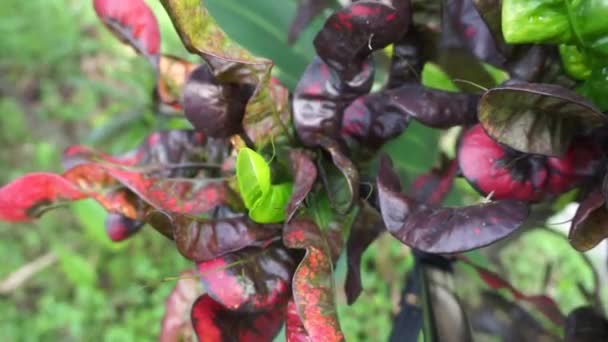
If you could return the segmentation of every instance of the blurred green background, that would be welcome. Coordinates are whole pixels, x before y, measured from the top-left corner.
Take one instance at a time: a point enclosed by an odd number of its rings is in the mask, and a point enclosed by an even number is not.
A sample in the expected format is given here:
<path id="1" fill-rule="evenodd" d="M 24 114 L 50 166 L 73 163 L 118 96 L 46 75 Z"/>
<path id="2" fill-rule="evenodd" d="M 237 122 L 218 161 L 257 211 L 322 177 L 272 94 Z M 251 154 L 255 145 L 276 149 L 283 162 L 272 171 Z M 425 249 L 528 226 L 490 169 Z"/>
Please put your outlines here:
<path id="1" fill-rule="evenodd" d="M 2 0 L 0 4 L 0 37 L 0 144 L 0 185 L 24 173 L 38 170 L 60 172 L 59 155 L 66 146 L 80 143 L 95 146 L 114 153 L 124 152 L 139 144 L 143 137 L 156 129 L 189 127 L 185 120 L 157 116 L 152 105 L 154 75 L 146 62 L 116 40 L 96 19 L 90 0 Z M 106 236 L 104 226 L 105 211 L 92 201 L 84 201 L 48 214 L 32 224 L 0 224 L 0 283 L 12 274 L 42 261 L 45 265 L 22 284 L 0 291 L 0 341 L 154 341 L 158 335 L 166 297 L 176 282 L 164 278 L 173 277 L 193 265 L 178 254 L 172 243 L 151 229 L 145 229 L 127 242 L 114 244 Z M 206 0 L 211 12 L 230 35 L 255 53 L 276 60 L 275 74 L 292 88 L 314 53 L 311 41 L 324 20 L 317 18 L 292 48 L 286 45 L 287 29 L 295 11 L 295 0 L 256 0 L 255 5 L 245 5 L 242 0 Z M 363 262 L 363 283 L 366 290 L 355 305 L 347 307 L 340 285 L 337 294 L 342 325 L 349 341 L 384 341 L 389 334 L 405 276 L 413 261 L 407 249 L 388 236 L 383 236 L 366 252 Z M 505 266 L 512 270 L 513 280 L 522 281 L 522 288 L 535 292 L 546 290 L 557 297 L 565 311 L 586 302 L 577 289 L 577 278 L 589 287 L 592 277 L 581 258 L 562 240 L 554 241 L 544 236 L 521 239 L 518 243 L 527 245 L 530 254 L 524 262 L 518 248 L 504 250 Z M 413 125 L 406 135 L 386 147 L 396 160 L 396 165 L 410 178 L 430 168 L 436 160 L 438 133 Z M 163 51 L 196 60 L 185 52 L 159 2 L 149 1 L 161 23 Z M 545 279 L 539 279 L 538 265 L 554 259 L 563 266 L 547 285 Z M 468 192 L 466 182 L 457 182 L 458 193 L 451 196 L 452 203 L 462 202 L 462 194 Z M 338 284 L 345 276 L 345 263 L 342 259 L 337 268 Z M 576 277 L 559 277 L 573 272 L 581 274 Z M 540 288 L 540 282 L 549 288 Z"/>

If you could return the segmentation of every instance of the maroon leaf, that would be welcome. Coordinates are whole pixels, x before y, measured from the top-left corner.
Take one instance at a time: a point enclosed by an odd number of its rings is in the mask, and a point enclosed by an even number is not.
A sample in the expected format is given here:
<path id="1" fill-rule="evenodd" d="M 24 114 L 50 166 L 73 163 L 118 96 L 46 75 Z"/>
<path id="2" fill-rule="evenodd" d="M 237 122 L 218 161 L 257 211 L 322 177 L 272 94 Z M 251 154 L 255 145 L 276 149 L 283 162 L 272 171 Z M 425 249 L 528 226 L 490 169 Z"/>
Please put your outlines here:
<path id="1" fill-rule="evenodd" d="M 289 44 L 293 44 L 297 39 L 302 31 L 306 28 L 313 19 L 323 12 L 323 10 L 331 6 L 330 0 L 298 0 L 298 5 L 295 17 L 292 22 L 289 31 L 287 40 Z"/>
<path id="2" fill-rule="evenodd" d="M 97 14 L 109 30 L 124 42 L 129 44 L 137 51 L 147 57 L 154 66 L 158 65 L 160 49 L 160 36 L 159 27 L 155 15 L 143 0 L 93 0 L 94 8 Z"/>
<path id="3" fill-rule="evenodd" d="M 328 243 L 323 234 L 314 222 L 303 218 L 297 218 L 286 225 L 283 234 L 283 241 L 287 247 L 297 249 L 305 249 L 306 253 L 296 270 L 292 280 L 293 298 L 299 316 L 308 334 L 313 341 L 343 341 L 344 337 L 340 327 L 334 299 L 334 285 L 332 271 L 332 258 Z"/>
<path id="4" fill-rule="evenodd" d="M 286 222 L 289 222 L 295 213 L 312 189 L 317 177 L 317 169 L 313 162 L 307 154 L 302 151 L 292 150 L 289 154 L 291 168 L 293 173 L 294 185 L 292 194 L 286 208 Z"/>
<path id="5" fill-rule="evenodd" d="M 209 296 L 205 294 L 197 299 L 192 308 L 191 317 L 195 332 L 200 342 L 222 342 L 227 341 L 250 342 L 271 342 L 281 329 L 284 319 L 284 309 L 282 308 L 272 311 L 255 314 L 245 314 L 228 310 Z"/>
<path id="6" fill-rule="evenodd" d="M 289 300 L 286 309 L 286 341 L 289 342 L 313 342 L 313 341 L 308 334 L 300 318 L 295 304 L 293 300 Z"/>
<path id="7" fill-rule="evenodd" d="M 566 320 L 565 333 L 565 342 L 589 342 L 604 341 L 608 340 L 608 320 L 591 307 L 581 307 L 572 311 L 568 316 Z"/>
<path id="8" fill-rule="evenodd" d="M 146 220 L 156 229 L 162 232 L 168 232 L 175 240 L 178 251 L 185 257 L 196 262 L 208 261 L 238 250 L 251 246 L 264 247 L 277 238 L 280 225 L 263 225 L 255 223 L 245 216 L 211 219 L 195 218 L 184 215 L 168 214 L 161 212 L 153 212 L 147 215 Z"/>
<path id="9" fill-rule="evenodd" d="M 421 79 L 422 69 L 428 57 L 424 55 L 422 34 L 411 24 L 406 34 L 398 41 L 394 43 L 391 63 L 389 73 L 389 78 L 387 84 L 387 88 L 392 89 L 410 83 L 419 83 Z"/>
<path id="10" fill-rule="evenodd" d="M 380 234 L 384 228 L 382 218 L 377 211 L 368 204 L 364 203 L 356 219 L 351 228 L 351 231 L 347 243 L 347 271 L 345 283 L 345 291 L 347 299 L 347 303 L 350 305 L 354 303 L 362 291 L 361 276 L 360 272 L 361 260 L 363 254 L 367 248 Z"/>
<path id="11" fill-rule="evenodd" d="M 117 242 L 125 240 L 130 237 L 136 233 L 142 228 L 145 223 L 137 220 L 134 220 L 121 214 L 115 213 L 108 213 L 105 223 L 106 231 L 108 235 L 111 240 Z"/>
<path id="12" fill-rule="evenodd" d="M 588 194 L 580 204 L 572 221 L 569 233 L 569 239 L 572 246 L 579 251 L 586 251 L 591 249 L 608 237 L 608 211 L 605 206 L 606 200 L 601 191 L 597 190 Z"/>
<path id="13" fill-rule="evenodd" d="M 452 187 L 454 179 L 458 171 L 458 163 L 454 160 L 447 160 L 443 153 L 440 165 L 427 173 L 419 176 L 413 182 L 411 190 L 412 195 L 411 196 L 419 202 L 431 205 L 438 205 L 443 201 Z"/>
<path id="14" fill-rule="evenodd" d="M 250 247 L 212 260 L 199 263 L 198 268 L 203 282 L 209 296 L 226 308 L 232 311 L 247 312 L 259 312 L 273 310 L 284 305 L 289 297 L 289 292 L 291 277 L 296 265 L 295 261 L 286 249 L 277 245 L 264 248 L 258 248 Z"/>
<path id="15" fill-rule="evenodd" d="M 528 216 L 528 206 L 525 202 L 506 200 L 480 204 L 459 208 L 447 208 L 423 204 L 401 193 L 401 188 L 398 177 L 392 169 L 392 163 L 387 156 L 382 158 L 377 179 L 378 193 L 378 199 L 383 219 L 387 229 L 396 238 L 410 247 L 429 253 L 456 253 L 483 247 L 505 237 L 519 228 Z"/>
<path id="16" fill-rule="evenodd" d="M 342 151 L 339 145 L 335 140 L 325 137 L 319 137 L 319 143 L 330 155 L 335 166 L 345 178 L 349 194 L 348 198 L 343 200 L 338 198 L 334 192 L 330 191 L 329 184 L 326 184 L 327 191 L 333 207 L 341 214 L 346 214 L 352 207 L 359 198 L 359 174 L 358 170 L 354 164 Z"/>
<path id="17" fill-rule="evenodd" d="M 6 221 L 17 222 L 27 221 L 39 217 L 47 210 L 63 202 L 73 201 L 88 197 L 74 184 L 59 175 L 48 173 L 31 173 L 23 176 L 0 188 L 0 220 Z"/>
<path id="18" fill-rule="evenodd" d="M 165 307 L 165 313 L 161 325 L 161 329 L 159 337 L 159 342 L 191 341 L 194 336 L 194 331 L 190 317 L 191 310 L 194 302 L 201 295 L 203 291 L 202 287 L 196 276 L 196 272 L 192 271 L 185 271 L 180 274 L 180 278 L 166 300 Z"/>
<path id="19" fill-rule="evenodd" d="M 237 83 L 224 84 L 219 82 L 213 74 L 209 66 L 205 65 L 201 65 L 192 72 L 184 88 L 183 97 L 183 103 L 185 115 L 195 128 L 212 137 L 223 138 L 242 132 L 242 120 L 245 113 L 245 107 L 251 95 L 253 90 L 250 85 L 240 85 Z"/>
<path id="20" fill-rule="evenodd" d="M 508 290 L 516 300 L 527 302 L 533 306 L 550 320 L 559 326 L 563 326 L 564 318 L 557 305 L 550 297 L 543 295 L 526 295 L 514 287 L 506 280 L 501 277 L 497 274 L 473 263 L 467 258 L 463 256 L 459 256 L 458 259 L 463 262 L 474 268 L 482 280 L 491 288 L 495 290 L 504 289 Z"/>
<path id="21" fill-rule="evenodd" d="M 323 28 L 315 37 L 314 44 L 318 54 L 332 69 L 336 71 L 342 80 L 348 81 L 353 80 L 360 72 L 369 55 L 374 51 L 385 47 L 390 44 L 398 41 L 406 32 L 410 19 L 410 0 L 396 0 L 391 2 L 393 6 L 379 2 L 366 0 L 356 2 L 343 9 L 337 11 L 328 18 Z"/>

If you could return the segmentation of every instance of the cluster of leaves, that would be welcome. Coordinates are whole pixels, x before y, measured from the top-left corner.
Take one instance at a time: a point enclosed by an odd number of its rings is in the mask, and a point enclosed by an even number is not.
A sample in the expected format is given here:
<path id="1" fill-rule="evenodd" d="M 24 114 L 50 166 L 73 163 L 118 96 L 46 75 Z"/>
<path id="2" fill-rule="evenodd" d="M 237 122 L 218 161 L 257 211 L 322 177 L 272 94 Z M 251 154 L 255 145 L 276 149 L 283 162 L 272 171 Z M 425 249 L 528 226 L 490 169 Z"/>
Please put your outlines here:
<path id="1" fill-rule="evenodd" d="M 97 200 L 110 214 L 106 222 L 109 236 L 116 241 L 127 239 L 147 224 L 171 240 L 184 257 L 196 263 L 205 291 L 199 290 L 197 282 L 182 278 L 169 298 L 161 339 L 170 340 L 196 335 L 202 341 L 271 341 L 285 323 L 287 340 L 344 340 L 335 306 L 333 271 L 339 257 L 345 250 L 349 267 L 344 291 L 350 304 L 361 294 L 360 264 L 363 252 L 384 231 L 417 252 L 417 265 L 411 287 L 423 298 L 423 307 L 438 310 L 448 302 L 462 312 L 452 292 L 445 298 L 431 269 L 437 257 L 448 272 L 453 262 L 469 263 L 492 289 L 508 289 L 515 299 L 529 302 L 555 325 L 564 325 L 564 317 L 548 297 L 526 295 L 496 275 L 457 254 L 490 245 L 522 228 L 526 222 L 548 215 L 537 210 L 572 189 L 578 189 L 582 203 L 572 223 L 570 241 L 577 250 L 588 250 L 608 236 L 605 226 L 608 185 L 597 187 L 598 182 L 608 183 L 603 150 L 607 144 L 605 108 L 596 99 L 592 73 L 577 95 L 574 82 L 565 75 L 555 45 L 507 45 L 511 43 L 557 42 L 585 47 L 588 55 L 602 54 L 605 29 L 592 27 L 586 31 L 570 22 L 564 30 L 576 30 L 576 41 L 571 32 L 519 42 L 512 33 L 520 22 L 533 23 L 545 0 L 527 10 L 529 2 L 503 1 L 444 0 L 441 7 L 433 2 L 362 0 L 333 12 L 313 41 L 317 55 L 309 64 L 292 94 L 272 75 L 273 61 L 254 56 L 228 38 L 200 0 L 161 0 L 187 50 L 203 59 L 201 65 L 160 53 L 161 38 L 155 16 L 142 0 L 93 0 L 94 8 L 106 26 L 147 60 L 156 72 L 156 99 L 159 110 L 185 116 L 195 129 L 155 132 L 135 150 L 117 156 L 84 146 L 71 146 L 63 153 L 64 174 L 30 173 L 0 188 L 0 219 L 13 222 L 30 220 L 64 203 L 89 198 Z M 378 152 L 388 142 L 405 132 L 412 121 L 437 130 L 461 127 L 455 155 L 415 180 L 405 192 L 389 157 Z M 441 205 L 457 176 L 462 176 L 487 200 L 459 208 Z M 587 311 L 574 311 L 566 324 L 566 336 L 590 333 L 585 324 L 591 324 L 593 339 L 606 334 L 605 319 Z M 467 79 L 447 91 L 422 86 L 420 74 L 436 66 L 452 79 Z M 374 53 L 391 45 L 393 49 L 386 84 L 372 92 L 375 76 Z M 303 1 L 290 35 L 294 40 L 302 26 L 331 2 Z M 424 330 L 426 339 L 443 335 L 441 317 L 426 315 L 436 328 Z M 574 5 L 569 3 L 562 9 L 545 9 L 557 17 Z M 416 339 L 421 326 L 411 331 Z M 463 323 L 462 340 L 468 336 Z M 572 49 L 564 46 L 562 56 Z M 498 82 L 495 74 L 506 75 Z"/>

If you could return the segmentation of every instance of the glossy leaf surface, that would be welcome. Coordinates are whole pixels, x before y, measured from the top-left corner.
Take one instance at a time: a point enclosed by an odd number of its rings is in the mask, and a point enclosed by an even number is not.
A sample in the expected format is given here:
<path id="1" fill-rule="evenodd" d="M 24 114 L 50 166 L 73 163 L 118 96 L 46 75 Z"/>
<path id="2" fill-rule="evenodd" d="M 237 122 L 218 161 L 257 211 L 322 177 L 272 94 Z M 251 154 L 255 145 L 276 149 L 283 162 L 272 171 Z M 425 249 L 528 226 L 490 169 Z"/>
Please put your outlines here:
<path id="1" fill-rule="evenodd" d="M 296 263 L 287 250 L 280 246 L 275 245 L 264 248 L 249 248 L 211 260 L 199 263 L 198 268 L 204 285 L 209 296 L 226 308 L 232 311 L 247 312 L 255 312 L 270 311 L 284 306 L 290 294 L 289 292 L 291 279 Z"/>
<path id="2" fill-rule="evenodd" d="M 108 28 L 113 33 L 121 40 L 131 45 L 134 49 L 148 58 L 154 66 L 158 65 L 160 49 L 160 32 L 157 20 L 154 14 L 143 0 L 94 0 L 93 5 L 96 12 L 99 17 Z"/>
<path id="3" fill-rule="evenodd" d="M 313 341 L 321 340 L 326 341 L 343 341 L 344 337 L 340 327 L 334 299 L 334 285 L 332 273 L 332 259 L 328 244 L 323 234 L 315 223 L 307 219 L 297 218 L 286 225 L 283 234 L 283 241 L 288 248 L 305 249 L 306 253 L 296 270 L 292 281 L 293 297 L 296 309 L 308 334 Z"/>
<path id="4" fill-rule="evenodd" d="M 159 337 L 159 342 L 191 341 L 194 336 L 194 331 L 190 315 L 193 303 L 202 294 L 203 290 L 201 284 L 196 278 L 196 273 L 193 271 L 185 271 L 180 274 L 180 278 L 166 300 L 165 305 L 165 313 L 161 325 L 161 329 Z"/>
<path id="5" fill-rule="evenodd" d="M 252 220 L 258 223 L 278 223 L 286 220 L 286 207 L 293 191 L 293 184 L 289 182 L 280 184 L 274 185 L 256 201 L 249 211 L 249 215 Z"/>
<path id="6" fill-rule="evenodd" d="M 603 240 L 608 237 L 608 211 L 605 206 L 605 196 L 599 191 L 591 191 L 584 199 L 581 203 L 572 221 L 569 236 L 570 242 L 574 248 L 580 251 L 586 251 L 591 249 L 597 245 Z"/>
<path id="7" fill-rule="evenodd" d="M 251 342 L 271 342 L 281 329 L 284 319 L 284 310 L 281 309 L 272 311 L 255 314 L 233 312 L 224 307 L 209 296 L 205 294 L 198 298 L 195 302 L 192 308 L 191 315 L 192 322 L 197 337 L 200 342 L 221 342 L 228 341 Z"/>
<path id="8" fill-rule="evenodd" d="M 505 39 L 509 44 L 520 43 L 566 43 L 570 41 L 573 36 L 565 1 L 539 0 L 502 0 L 502 31 Z"/>
<path id="9" fill-rule="evenodd" d="M 413 182 L 410 191 L 412 195 L 411 196 L 419 202 L 431 205 L 437 205 L 441 203 L 451 189 L 458 170 L 458 163 L 454 160 L 447 160 L 443 155 L 439 166 L 435 167 L 428 172 L 416 178 Z"/>
<path id="10" fill-rule="evenodd" d="M 108 213 L 105 223 L 107 233 L 109 238 L 113 241 L 117 242 L 122 241 L 130 237 L 139 231 L 143 226 L 145 222 L 134 220 L 121 214 L 113 213 Z"/>
<path id="11" fill-rule="evenodd" d="M 262 156 L 256 152 L 246 147 L 239 150 L 236 162 L 236 168 L 237 180 L 241 197 L 242 197 L 246 207 L 251 209 L 255 204 L 265 193 L 269 192 L 271 185 L 271 179 L 270 168 Z"/>
<path id="12" fill-rule="evenodd" d="M 286 208 L 286 221 L 289 221 L 293 216 L 311 191 L 317 178 L 317 169 L 315 165 L 308 155 L 302 151 L 297 150 L 293 150 L 288 153 L 294 181 L 293 190 Z"/>
<path id="13" fill-rule="evenodd" d="M 377 179 L 378 197 L 383 219 L 387 229 L 393 236 L 408 246 L 429 253 L 457 253 L 485 246 L 505 237 L 519 228 L 528 216 L 528 205 L 524 202 L 508 200 L 485 203 L 459 208 L 447 208 L 423 204 L 401 193 L 401 188 L 398 177 L 393 170 L 390 159 L 383 157 Z"/>
<path id="14" fill-rule="evenodd" d="M 521 83 L 491 89 L 484 94 L 479 103 L 479 120 L 488 134 L 494 139 L 519 151 L 552 156 L 562 156 L 571 143 L 575 130 L 585 127 L 594 127 L 608 123 L 605 116 L 583 97 L 567 89 L 554 84 Z"/>

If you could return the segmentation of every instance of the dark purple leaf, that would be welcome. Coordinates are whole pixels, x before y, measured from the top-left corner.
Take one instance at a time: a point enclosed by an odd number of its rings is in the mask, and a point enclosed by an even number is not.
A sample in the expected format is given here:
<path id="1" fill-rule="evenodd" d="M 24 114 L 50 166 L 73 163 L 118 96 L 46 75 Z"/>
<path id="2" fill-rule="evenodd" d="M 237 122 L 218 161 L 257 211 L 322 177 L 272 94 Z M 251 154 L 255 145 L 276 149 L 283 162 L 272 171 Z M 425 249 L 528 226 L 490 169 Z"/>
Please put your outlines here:
<path id="1" fill-rule="evenodd" d="M 190 315 L 193 304 L 203 291 L 202 287 L 196 276 L 195 271 L 185 271 L 180 274 L 180 278 L 166 300 L 165 307 L 165 313 L 161 325 L 161 329 L 159 337 L 159 342 L 191 341 L 194 336 L 194 331 Z"/>
<path id="2" fill-rule="evenodd" d="M 421 33 L 417 31 L 414 26 L 410 26 L 407 33 L 398 41 L 393 44 L 393 52 L 388 81 L 387 88 L 392 89 L 411 83 L 420 83 L 423 66 L 428 59 L 423 50 L 422 39 Z"/>
<path id="3" fill-rule="evenodd" d="M 419 202 L 431 205 L 438 205 L 443 201 L 452 187 L 454 179 L 458 171 L 458 164 L 456 160 L 448 160 L 442 153 L 440 165 L 434 168 L 427 173 L 421 175 L 415 179 L 410 190 L 411 196 Z"/>
<path id="4" fill-rule="evenodd" d="M 160 212 L 152 212 L 146 217 L 146 221 L 159 231 L 168 232 L 174 238 L 178 250 L 185 258 L 198 262 L 210 260 L 252 246 L 262 247 L 267 245 L 279 236 L 280 225 L 263 225 L 255 223 L 245 216 L 227 217 L 212 219 L 195 218 L 184 215 L 167 214 Z"/>
<path id="5" fill-rule="evenodd" d="M 247 102 L 252 94 L 253 89 L 252 85 L 243 85 L 236 83 L 220 83 L 213 74 L 209 66 L 203 64 L 193 71 L 186 83 L 183 93 L 183 104 L 185 115 L 195 128 L 212 137 L 225 138 L 242 132 L 242 122 Z"/>
<path id="6" fill-rule="evenodd" d="M 161 55 L 158 69 L 157 88 L 158 99 L 164 104 L 178 110 L 182 109 L 181 101 L 183 90 L 187 80 L 198 65 L 178 57 L 169 55 Z"/>
<path id="7" fill-rule="evenodd" d="M 377 180 L 379 204 L 384 222 L 388 231 L 396 238 L 410 247 L 429 253 L 456 253 L 474 249 L 485 246 L 505 237 L 519 228 L 528 216 L 528 205 L 524 202 L 508 200 L 485 203 L 459 208 L 447 208 L 423 204 L 401 193 L 401 188 L 398 177 L 392 169 L 390 158 L 386 157 L 382 158 Z"/>
<path id="8" fill-rule="evenodd" d="M 608 341 L 608 320 L 599 313 L 590 307 L 581 307 L 572 311 L 568 316 L 566 320 L 565 333 L 565 342 L 589 342 Z"/>
<path id="9" fill-rule="evenodd" d="M 360 73 L 370 54 L 374 51 L 382 48 L 401 39 L 407 30 L 410 20 L 410 0 L 395 0 L 390 4 L 365 0 L 353 3 L 343 9 L 337 11 L 328 18 L 324 26 L 315 38 L 314 43 L 317 53 L 332 69 L 336 71 L 342 80 L 348 81 L 353 80 Z"/>
<path id="10" fill-rule="evenodd" d="M 292 150 L 289 154 L 290 165 L 291 165 L 294 182 L 293 191 L 286 208 L 286 222 L 289 222 L 300 206 L 312 189 L 317 177 L 317 169 L 315 165 L 308 155 L 304 151 Z"/>
<path id="11" fill-rule="evenodd" d="M 132 219 L 121 214 L 115 213 L 108 213 L 105 223 L 106 231 L 108 235 L 111 240 L 117 242 L 125 240 L 133 235 L 139 231 L 143 226 L 146 223 L 144 222 Z"/>
<path id="12" fill-rule="evenodd" d="M 343 341 L 344 337 L 340 327 L 334 299 L 334 284 L 332 272 L 332 258 L 328 241 L 317 225 L 313 222 L 304 218 L 296 218 L 287 224 L 283 232 L 283 241 L 287 247 L 297 249 L 305 249 L 306 253 L 296 270 L 292 280 L 293 298 L 298 314 L 308 334 L 313 341 Z"/>
<path id="13" fill-rule="evenodd" d="M 319 137 L 319 143 L 331 156 L 333 164 L 340 172 L 344 178 L 348 190 L 348 194 L 346 198 L 338 196 L 336 192 L 332 191 L 330 187 L 336 184 L 325 184 L 327 189 L 330 200 L 332 205 L 339 213 L 344 214 L 350 210 L 359 197 L 359 174 L 358 170 L 351 160 L 345 155 L 339 145 L 335 140 L 325 137 Z"/>
<path id="14" fill-rule="evenodd" d="M 255 314 L 234 312 L 227 309 L 206 294 L 199 297 L 194 304 L 192 308 L 191 315 L 192 322 L 197 337 L 200 342 L 223 342 L 227 341 L 250 342 L 271 342 L 279 332 L 284 322 L 284 309 L 282 308 L 272 311 L 259 313 Z"/>
<path id="15" fill-rule="evenodd" d="M 160 49 L 160 33 L 158 24 L 155 15 L 143 0 L 94 0 L 93 5 L 96 12 L 99 17 L 110 31 L 123 41 L 131 45 L 134 49 L 148 58 L 154 66 L 158 65 Z"/>
<path id="16" fill-rule="evenodd" d="M 488 134 L 497 141 L 522 152 L 554 156 L 562 156 L 570 145 L 573 137 L 577 131 L 586 127 L 597 127 L 607 123 L 608 119 L 586 99 L 570 90 L 557 85 L 536 83 L 520 83 L 511 85 L 499 87 L 488 90 L 482 97 L 479 103 L 479 120 Z"/>
<path id="17" fill-rule="evenodd" d="M 606 200 L 601 191 L 597 190 L 589 193 L 580 204 L 572 221 L 569 236 L 570 243 L 576 249 L 580 251 L 586 251 L 591 249 L 608 237 L 608 211 L 605 206 Z"/>
<path id="18" fill-rule="evenodd" d="M 360 271 L 362 255 L 371 243 L 375 241 L 384 228 L 382 219 L 378 212 L 368 204 L 364 203 L 357 217 L 352 226 L 348 240 L 346 244 L 347 248 L 347 272 L 344 288 L 347 299 L 347 303 L 351 305 L 356 301 L 362 290 L 361 278 Z"/>
<path id="19" fill-rule="evenodd" d="M 290 295 L 289 291 L 291 279 L 297 262 L 284 247 L 274 245 L 266 248 L 248 248 L 208 261 L 198 263 L 198 269 L 208 295 L 224 307 L 232 311 L 246 312 L 250 313 L 274 310 L 284 306 Z"/>
<path id="20" fill-rule="evenodd" d="M 295 17 L 292 22 L 290 27 L 287 40 L 289 44 L 293 44 L 298 38 L 300 34 L 310 23 L 313 19 L 323 12 L 323 10 L 331 6 L 333 1 L 329 0 L 298 0 L 298 8 L 297 6 Z"/>

